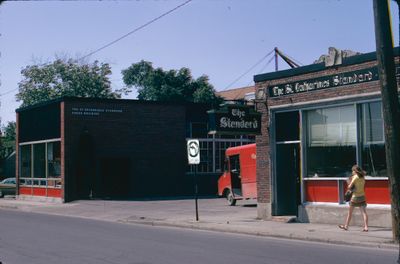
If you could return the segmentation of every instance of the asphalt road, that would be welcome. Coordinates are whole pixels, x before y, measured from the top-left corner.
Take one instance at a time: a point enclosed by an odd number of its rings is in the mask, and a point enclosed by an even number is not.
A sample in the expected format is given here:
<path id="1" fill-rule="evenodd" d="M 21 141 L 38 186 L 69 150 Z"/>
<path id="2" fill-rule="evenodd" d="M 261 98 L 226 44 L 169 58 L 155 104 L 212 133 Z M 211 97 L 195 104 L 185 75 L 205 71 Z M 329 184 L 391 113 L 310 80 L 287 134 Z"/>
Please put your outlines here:
<path id="1" fill-rule="evenodd" d="M 396 263 L 398 255 L 397 250 L 388 250 L 334 245 L 328 244 L 305 242 L 214 232 L 116 223 L 68 217 L 55 216 L 0 209 L 0 261 L 4 264 L 15 264 L 28 263 L 33 264 L 54 263 L 58 264 L 71 263 L 94 263 L 98 264 L 107 263 L 142 264 L 174 264 L 185 263 L 196 264 L 213 263 L 248 264 L 269 263 L 273 264 L 294 263 L 299 264 L 322 263 L 326 264 L 341 263 L 361 264 L 372 263 Z"/>

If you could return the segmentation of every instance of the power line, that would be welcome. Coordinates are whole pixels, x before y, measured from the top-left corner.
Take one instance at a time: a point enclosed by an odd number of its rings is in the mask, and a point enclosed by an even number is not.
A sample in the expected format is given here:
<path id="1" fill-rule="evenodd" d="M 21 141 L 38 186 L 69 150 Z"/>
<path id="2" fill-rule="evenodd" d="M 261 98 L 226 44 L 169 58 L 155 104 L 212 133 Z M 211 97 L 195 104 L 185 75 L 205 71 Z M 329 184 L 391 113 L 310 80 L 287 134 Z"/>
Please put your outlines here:
<path id="1" fill-rule="evenodd" d="M 1 94 L 0 93 L 0 97 L 3 96 L 4 96 L 18 90 L 18 88 L 14 89 L 13 89 L 5 92 Z"/>
<path id="2" fill-rule="evenodd" d="M 140 26 L 122 36 L 111 42 L 80 58 L 76 61 L 80 61 L 104 49 L 116 43 L 121 40 L 138 31 L 144 28 L 157 21 L 180 8 L 194 0 L 187 0 L 187 1 L 164 13 L 155 18 Z M 0 97 L 4 96 L 18 90 L 18 88 L 17 88 L 5 92 L 1 94 L 0 93 Z"/>
<path id="3" fill-rule="evenodd" d="M 257 62 L 252 66 L 245 72 L 233 81 L 222 90 L 223 91 L 227 90 L 230 87 L 244 76 L 246 75 L 257 66 L 275 51 L 273 50 L 272 49 L 269 53 L 264 56 Z"/>
<path id="4" fill-rule="evenodd" d="M 276 57 L 272 56 L 268 61 L 259 72 L 258 74 L 261 74 L 268 66 L 274 59 Z M 253 80 L 249 82 L 247 86 L 248 86 L 252 85 L 253 81 Z"/>
<path id="5" fill-rule="evenodd" d="M 90 56 L 114 44 L 132 34 L 146 27 L 160 19 L 169 14 L 173 12 L 187 4 L 193 0 L 187 0 L 187 1 L 164 13 L 157 17 L 138 27 L 122 36 L 111 42 L 82 57 L 78 59 L 78 61 Z"/>
<path id="6" fill-rule="evenodd" d="M 269 64 L 273 61 L 275 57 L 273 55 L 266 64 L 266 65 L 263 66 L 263 67 L 259 72 L 260 75 L 263 71 L 264 73 L 264 71 Z"/>

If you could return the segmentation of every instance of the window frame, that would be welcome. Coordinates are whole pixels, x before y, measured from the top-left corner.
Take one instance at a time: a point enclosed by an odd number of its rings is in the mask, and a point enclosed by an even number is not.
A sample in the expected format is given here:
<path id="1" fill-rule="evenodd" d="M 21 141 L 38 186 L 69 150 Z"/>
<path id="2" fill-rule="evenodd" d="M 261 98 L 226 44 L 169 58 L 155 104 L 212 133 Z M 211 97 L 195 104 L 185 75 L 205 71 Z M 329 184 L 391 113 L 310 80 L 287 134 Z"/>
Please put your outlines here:
<path id="1" fill-rule="evenodd" d="M 61 171 L 60 173 L 60 177 L 47 177 L 49 176 L 48 148 L 48 144 L 58 142 L 60 143 L 60 149 L 59 147 L 60 155 L 60 166 L 61 168 L 61 141 L 60 138 L 45 140 L 36 141 L 19 143 L 19 150 L 22 154 L 21 149 L 25 146 L 30 146 L 30 158 L 29 156 L 30 164 L 30 177 L 23 177 L 21 173 L 22 173 L 22 155 L 19 155 L 19 171 L 18 175 L 21 186 L 28 187 L 40 187 L 61 189 Z M 35 164 L 35 155 L 34 148 L 40 144 L 44 144 L 44 167 L 45 173 L 44 177 L 36 177 L 34 168 Z M 51 180 L 55 184 L 48 185 Z"/>
<path id="2" fill-rule="evenodd" d="M 337 116 L 332 116 L 339 122 L 335 123 L 325 123 L 323 126 L 325 141 L 321 140 L 319 144 L 315 145 L 314 148 L 328 147 L 333 148 L 343 148 L 348 147 L 354 148 L 354 163 L 357 163 L 358 147 L 358 143 L 359 139 L 358 134 L 358 106 L 355 102 L 346 104 L 334 105 L 316 107 L 308 109 L 301 109 L 302 115 L 303 116 L 302 123 L 305 126 L 300 130 L 304 133 L 301 137 L 303 151 L 302 155 L 307 158 L 302 160 L 302 166 L 305 168 L 302 172 L 303 178 L 324 178 L 329 179 L 342 178 L 347 178 L 348 176 L 345 171 L 339 173 L 339 171 L 335 172 L 335 167 L 331 167 L 332 171 L 325 176 L 326 172 L 324 170 L 322 175 L 316 172 L 313 175 L 309 173 L 310 149 L 312 147 L 311 140 L 311 134 L 310 117 L 309 113 L 313 111 L 318 112 L 319 110 L 322 116 L 325 112 L 329 113 L 329 112 L 333 113 L 337 112 Z M 354 138 L 355 142 L 347 142 L 343 141 L 343 124 L 346 120 L 342 118 L 343 110 L 347 111 L 345 108 L 351 109 L 353 115 L 352 120 L 355 131 L 354 132 Z M 338 131 L 338 140 L 334 141 L 329 141 L 328 128 L 334 124 L 339 124 Z M 337 173 L 347 176 L 328 176 L 332 173 Z M 348 165 L 349 171 L 352 165 Z"/>
<path id="3" fill-rule="evenodd" d="M 270 114 L 271 118 L 270 123 L 274 125 L 274 129 L 271 129 L 270 140 L 272 155 L 271 173 L 275 174 L 274 168 L 275 164 L 275 145 L 283 142 L 276 142 L 275 127 L 275 114 L 290 111 L 300 111 L 300 135 L 301 153 L 300 151 L 301 159 L 301 181 L 314 179 L 311 177 L 306 177 L 308 169 L 307 167 L 308 161 L 306 147 L 307 149 L 307 141 L 308 133 L 306 113 L 307 111 L 325 108 L 346 106 L 351 105 L 355 105 L 356 109 L 356 160 L 357 164 L 362 164 L 362 144 L 361 140 L 362 120 L 361 114 L 362 110 L 362 104 L 377 102 L 383 103 L 380 98 L 363 98 L 359 100 L 355 100 L 351 98 L 340 101 L 327 101 L 324 103 L 318 102 L 299 105 L 293 108 L 288 108 L 288 106 L 284 106 L 282 107 L 278 106 L 270 108 Z M 367 175 L 367 178 L 378 180 L 387 180 L 388 176 L 375 176 Z M 319 179 L 334 180 L 343 180 L 347 177 L 322 177 Z"/>

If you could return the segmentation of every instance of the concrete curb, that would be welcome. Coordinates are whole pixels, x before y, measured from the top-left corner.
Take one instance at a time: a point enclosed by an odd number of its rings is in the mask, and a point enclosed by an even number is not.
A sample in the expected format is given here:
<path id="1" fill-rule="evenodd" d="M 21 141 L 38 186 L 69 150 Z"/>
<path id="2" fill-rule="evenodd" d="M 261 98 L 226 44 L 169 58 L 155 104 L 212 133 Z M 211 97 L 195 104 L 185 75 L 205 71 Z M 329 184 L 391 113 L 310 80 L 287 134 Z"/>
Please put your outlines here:
<path id="1" fill-rule="evenodd" d="M 238 214 L 234 215 L 231 212 L 232 208 L 228 209 L 231 214 L 222 216 L 216 216 L 217 213 L 222 215 L 225 209 L 221 207 L 213 207 L 208 210 L 203 219 L 208 219 L 196 222 L 192 217 L 187 210 L 178 207 L 176 203 L 169 207 L 165 207 L 165 202 L 160 202 L 159 207 L 153 207 L 156 202 L 148 204 L 136 203 L 127 205 L 122 203 L 120 204 L 113 202 L 105 206 L 104 202 L 98 203 L 90 201 L 90 203 L 62 204 L 48 204 L 28 202 L 0 201 L 0 209 L 11 210 L 19 210 L 23 212 L 62 216 L 91 220 L 111 222 L 117 222 L 123 224 L 132 224 L 165 227 L 181 228 L 246 235 L 284 239 L 325 243 L 340 245 L 344 245 L 395 250 L 399 250 L 399 245 L 393 243 L 391 239 L 391 231 L 380 228 L 371 228 L 371 232 L 365 233 L 359 232 L 355 227 L 346 232 L 339 230 L 336 225 L 328 225 L 297 223 L 288 223 L 260 220 L 255 218 L 248 209 L 244 210 L 240 208 L 236 208 Z M 174 208 L 180 208 L 178 211 Z M 157 211 L 159 208 L 164 209 Z"/>
<path id="2" fill-rule="evenodd" d="M 20 209 L 18 206 L 14 205 L 0 205 L 0 208 L 7 209 L 11 209 L 16 210 Z"/>
<path id="3" fill-rule="evenodd" d="M 211 226 L 208 226 L 201 223 L 193 223 L 171 222 L 149 221 L 127 220 L 117 220 L 121 223 L 133 224 L 148 225 L 152 226 L 182 228 L 196 230 L 200 230 L 217 232 L 237 234 L 266 237 L 304 241 L 324 243 L 339 245 L 359 246 L 363 247 L 396 250 L 400 247 L 394 243 L 387 243 L 361 242 L 344 241 L 339 239 L 325 238 L 319 238 L 315 237 L 298 235 L 294 233 L 290 233 L 286 235 L 265 231 L 262 232 L 258 231 L 242 230 L 238 228 L 233 224 L 231 228 Z"/>

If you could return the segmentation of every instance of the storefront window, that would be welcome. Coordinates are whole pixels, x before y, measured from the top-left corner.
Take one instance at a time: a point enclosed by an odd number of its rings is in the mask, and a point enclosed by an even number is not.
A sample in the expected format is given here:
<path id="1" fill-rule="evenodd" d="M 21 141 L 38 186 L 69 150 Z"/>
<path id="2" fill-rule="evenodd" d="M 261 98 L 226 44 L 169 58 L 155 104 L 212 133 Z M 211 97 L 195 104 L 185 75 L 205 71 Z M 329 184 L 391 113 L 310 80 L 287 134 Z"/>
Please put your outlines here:
<path id="1" fill-rule="evenodd" d="M 60 142 L 52 142 L 47 144 L 47 154 L 48 174 L 48 178 L 57 178 L 61 176 L 61 163 Z"/>
<path id="2" fill-rule="evenodd" d="M 381 102 L 374 102 L 370 103 L 362 104 L 362 152 L 362 166 L 369 176 L 375 176 L 386 177 L 386 167 L 385 150 L 384 139 L 383 120 L 382 115 Z"/>
<path id="3" fill-rule="evenodd" d="M 21 168 L 20 166 L 21 172 L 21 177 L 26 178 L 30 178 L 31 176 L 31 146 L 29 145 L 24 145 L 23 147 L 22 145 L 20 149 L 21 153 Z"/>
<path id="4" fill-rule="evenodd" d="M 21 169 L 20 174 L 21 184 L 26 185 L 48 186 L 59 188 L 61 187 L 61 150 L 59 140 L 54 142 L 40 143 L 27 145 L 23 145 L 20 147 L 21 155 Z"/>
<path id="5" fill-rule="evenodd" d="M 356 164 L 356 112 L 354 104 L 349 106 L 336 107 L 312 110 L 306 112 L 307 126 L 307 173 L 308 177 L 348 177 L 352 165 Z"/>
<path id="6" fill-rule="evenodd" d="M 33 145 L 34 158 L 34 162 L 33 166 L 34 170 L 34 174 L 33 177 L 36 178 L 44 178 L 46 177 L 46 173 L 45 171 L 46 167 L 45 154 L 45 144 L 43 143 L 41 144 L 37 144 Z"/>

